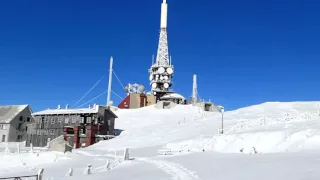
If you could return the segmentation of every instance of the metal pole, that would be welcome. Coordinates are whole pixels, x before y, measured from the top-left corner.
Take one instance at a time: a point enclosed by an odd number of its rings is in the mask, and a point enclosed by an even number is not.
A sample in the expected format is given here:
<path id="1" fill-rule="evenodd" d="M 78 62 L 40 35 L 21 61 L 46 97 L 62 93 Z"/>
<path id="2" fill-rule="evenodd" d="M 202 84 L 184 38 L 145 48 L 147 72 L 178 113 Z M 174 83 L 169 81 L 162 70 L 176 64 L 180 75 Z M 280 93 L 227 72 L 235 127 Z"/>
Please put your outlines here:
<path id="1" fill-rule="evenodd" d="M 109 78 L 108 90 L 107 101 L 107 106 L 110 106 L 110 100 L 111 92 L 112 78 L 112 73 L 113 69 L 112 71 L 113 66 L 112 68 L 113 64 L 113 57 L 111 57 L 110 59 L 110 63 Z"/>
<path id="2" fill-rule="evenodd" d="M 223 124 L 224 126 L 223 121 L 223 115 L 224 113 L 222 111 L 222 131 L 221 129 L 222 135 L 224 133 L 224 129 Z"/>

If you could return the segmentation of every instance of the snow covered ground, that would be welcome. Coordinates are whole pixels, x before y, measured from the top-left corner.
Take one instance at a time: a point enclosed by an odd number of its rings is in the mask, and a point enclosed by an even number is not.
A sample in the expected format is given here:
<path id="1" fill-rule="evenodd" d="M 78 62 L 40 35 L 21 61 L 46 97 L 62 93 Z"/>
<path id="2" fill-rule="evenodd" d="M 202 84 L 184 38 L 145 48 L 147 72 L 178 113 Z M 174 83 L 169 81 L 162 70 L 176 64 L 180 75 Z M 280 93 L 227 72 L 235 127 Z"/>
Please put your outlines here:
<path id="1" fill-rule="evenodd" d="M 0 177 L 21 174 L 35 173 L 38 168 L 45 168 L 45 179 L 65 179 L 70 167 L 74 169 L 73 179 L 206 179 L 316 179 L 320 179 L 320 173 L 316 171 L 320 166 L 320 118 L 318 110 L 320 102 L 273 102 L 248 107 L 224 113 L 224 122 L 225 132 L 222 136 L 218 134 L 218 130 L 221 126 L 221 113 L 204 112 L 197 108 L 190 105 L 184 106 L 179 106 L 169 110 L 161 110 L 149 107 L 133 110 L 120 110 L 115 113 L 120 117 L 116 120 L 116 127 L 120 135 L 112 140 L 101 142 L 87 148 L 76 150 L 72 153 L 62 154 L 51 152 L 42 152 L 38 154 L 16 154 L 0 153 Z M 130 148 L 132 160 L 128 162 L 124 162 L 114 157 L 115 150 L 120 158 L 124 148 Z M 173 156 L 161 156 L 156 153 L 160 150 L 175 152 Z M 88 164 L 92 165 L 93 174 L 89 175 L 83 174 Z M 111 171 L 106 167 L 107 161 L 111 162 Z"/>

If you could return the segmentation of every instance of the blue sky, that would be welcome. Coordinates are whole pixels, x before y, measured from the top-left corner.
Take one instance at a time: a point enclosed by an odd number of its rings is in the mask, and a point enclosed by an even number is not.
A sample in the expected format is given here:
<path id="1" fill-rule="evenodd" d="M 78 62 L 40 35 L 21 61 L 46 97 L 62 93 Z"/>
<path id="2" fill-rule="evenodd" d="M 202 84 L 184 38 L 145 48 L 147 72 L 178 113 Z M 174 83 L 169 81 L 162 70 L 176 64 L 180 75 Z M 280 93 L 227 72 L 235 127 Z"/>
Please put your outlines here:
<path id="1" fill-rule="evenodd" d="M 319 100 L 320 86 L 318 80 L 320 76 L 319 66 L 320 56 L 320 11 L 320 1 L 300 1 L 270 0 L 266 1 L 234 0 L 219 1 L 211 0 L 169 0 L 168 28 L 169 52 L 172 56 L 172 62 L 175 66 L 174 89 L 186 97 L 192 96 L 192 76 L 195 72 L 198 76 L 198 90 L 201 98 L 209 99 L 230 109 L 271 101 L 302 101 Z M 51 1 L 47 0 L 32 1 L 17 0 L 15 1 L 0 1 L 0 104 L 30 104 L 34 111 L 50 108 L 56 108 L 58 104 L 71 106 L 104 75 L 102 82 L 81 102 L 90 100 L 107 89 L 109 61 L 110 56 L 114 56 L 114 68 L 122 83 L 142 83 L 149 89 L 148 72 L 152 55 L 156 53 L 158 41 L 160 21 L 160 7 L 162 0 L 115 0 L 76 1 L 62 0 Z M 124 98 L 126 96 L 121 86 L 114 77 L 113 90 Z M 106 95 L 95 100 L 96 104 L 106 104 Z M 112 98 L 117 105 L 121 99 L 113 95 Z"/>

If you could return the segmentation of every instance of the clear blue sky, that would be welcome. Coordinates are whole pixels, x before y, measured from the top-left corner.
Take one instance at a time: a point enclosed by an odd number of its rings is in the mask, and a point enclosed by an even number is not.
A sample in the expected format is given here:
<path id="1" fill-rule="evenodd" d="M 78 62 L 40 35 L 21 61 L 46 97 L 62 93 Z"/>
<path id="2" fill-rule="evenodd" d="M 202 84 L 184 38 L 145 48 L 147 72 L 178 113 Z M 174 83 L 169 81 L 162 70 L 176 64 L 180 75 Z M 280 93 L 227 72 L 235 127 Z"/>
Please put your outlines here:
<path id="1" fill-rule="evenodd" d="M 319 100 L 320 88 L 319 78 L 320 52 L 320 2 L 309 0 L 290 1 L 280 0 L 251 1 L 247 0 L 193 0 L 169 0 L 168 26 L 169 52 L 172 56 L 175 67 L 174 89 L 187 97 L 191 96 L 193 73 L 198 74 L 198 83 L 199 93 L 202 98 L 209 99 L 230 109 L 271 101 L 300 101 Z M 59 103 L 63 106 L 67 104 L 73 105 L 101 76 L 106 76 L 100 84 L 81 102 L 85 102 L 107 90 L 109 61 L 110 55 L 115 57 L 114 68 L 123 84 L 132 83 L 142 83 L 149 89 L 148 70 L 151 64 L 151 58 L 157 49 L 160 21 L 160 7 L 162 0 L 98 0 L 92 1 L 70 0 L 30 0 L 0 1 L 0 104 L 30 104 L 34 111 L 50 108 L 56 108 Z M 113 90 L 124 98 L 125 94 L 119 83 L 114 79 Z M 94 102 L 98 104 L 106 104 L 106 94 Z M 120 99 L 113 94 L 112 98 L 117 105 Z"/>

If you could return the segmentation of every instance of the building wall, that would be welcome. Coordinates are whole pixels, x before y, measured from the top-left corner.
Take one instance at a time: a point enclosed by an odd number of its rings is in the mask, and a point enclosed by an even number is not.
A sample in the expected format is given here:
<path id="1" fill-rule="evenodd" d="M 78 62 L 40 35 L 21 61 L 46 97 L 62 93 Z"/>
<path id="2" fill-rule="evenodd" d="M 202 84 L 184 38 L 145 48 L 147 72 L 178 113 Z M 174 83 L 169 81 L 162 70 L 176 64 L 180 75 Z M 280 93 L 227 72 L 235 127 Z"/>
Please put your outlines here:
<path id="1" fill-rule="evenodd" d="M 123 109 L 129 109 L 130 107 L 130 93 L 118 106 L 118 108 Z"/>
<path id="2" fill-rule="evenodd" d="M 42 147 L 46 146 L 49 141 L 54 139 L 64 134 L 63 130 L 66 125 L 72 127 L 77 126 L 81 126 L 80 137 L 85 137 L 86 131 L 86 125 L 95 125 L 97 121 L 103 121 L 103 125 L 101 131 L 97 134 L 110 135 L 114 135 L 114 129 L 115 119 L 113 115 L 107 110 L 101 106 L 101 111 L 97 114 L 75 114 L 71 115 L 67 114 L 63 115 L 42 115 L 34 117 L 36 123 L 29 125 L 31 129 L 28 130 L 28 134 L 26 146 L 30 146 L 30 142 L 36 147 Z M 102 115 L 100 112 L 102 112 L 102 108 L 104 110 Z M 109 119 L 110 121 L 108 125 Z"/>
<path id="3" fill-rule="evenodd" d="M 151 95 L 147 95 L 146 98 L 147 96 L 147 106 L 153 105 L 157 103 L 155 102 L 156 100 L 155 101 L 155 96 Z"/>
<path id="4" fill-rule="evenodd" d="M 33 119 L 31 115 L 31 111 L 28 106 L 18 114 L 15 118 L 10 121 L 10 124 L 2 124 L 0 126 L 2 125 L 2 127 L 5 126 L 5 129 L 0 129 L 0 142 L 2 142 L 3 138 L 3 136 L 5 136 L 4 140 L 6 141 L 4 142 L 21 142 L 26 141 L 27 137 L 27 128 L 26 128 L 28 124 L 32 123 Z"/>
<path id="5" fill-rule="evenodd" d="M 133 109 L 140 108 L 145 106 L 154 105 L 156 101 L 154 96 L 152 95 L 147 95 L 147 96 L 144 94 L 137 94 L 131 93 L 133 94 L 129 94 L 118 106 L 118 108 L 123 109 Z"/>
<path id="6" fill-rule="evenodd" d="M 133 109 L 140 108 L 140 94 L 130 94 L 130 109 Z"/>

